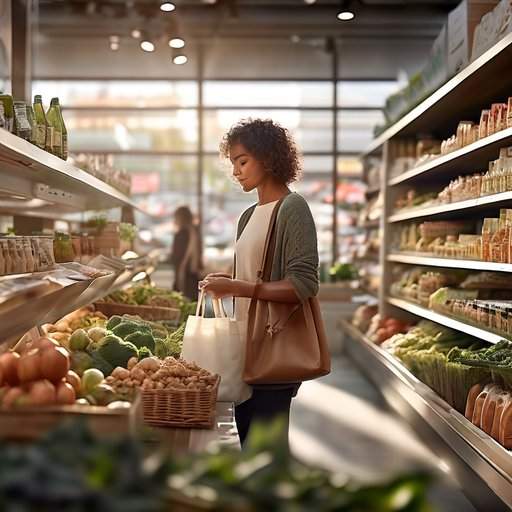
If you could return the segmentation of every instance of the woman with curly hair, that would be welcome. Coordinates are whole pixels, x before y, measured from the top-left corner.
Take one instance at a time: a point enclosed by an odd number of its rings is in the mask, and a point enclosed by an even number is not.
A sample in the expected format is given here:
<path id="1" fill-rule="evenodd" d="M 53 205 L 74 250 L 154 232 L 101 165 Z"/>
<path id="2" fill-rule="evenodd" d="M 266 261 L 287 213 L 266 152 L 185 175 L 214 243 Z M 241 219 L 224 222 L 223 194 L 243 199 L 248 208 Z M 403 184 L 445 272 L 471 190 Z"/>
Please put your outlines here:
<path id="1" fill-rule="evenodd" d="M 202 289 L 216 298 L 235 297 L 235 317 L 242 322 L 247 320 L 250 302 L 257 292 L 257 298 L 273 302 L 300 303 L 316 295 L 318 291 L 318 256 L 316 228 L 311 212 L 304 198 L 290 191 L 288 185 L 297 179 L 300 173 L 300 161 L 297 148 L 291 136 L 287 130 L 271 120 L 243 120 L 231 128 L 224 137 L 220 147 L 221 155 L 230 159 L 233 166 L 233 175 L 245 192 L 257 191 L 259 202 L 242 213 L 238 223 L 235 252 L 236 272 L 233 277 L 223 274 L 209 274 L 201 284 Z M 268 421 L 283 415 L 288 421 L 292 397 L 296 395 L 300 383 L 253 385 L 251 398 L 235 407 L 235 416 L 240 438 L 243 445 L 253 420 Z M 282 203 L 277 215 L 276 240 L 270 281 L 256 287 L 257 275 L 262 259 L 266 235 L 273 209 L 282 198 Z"/>

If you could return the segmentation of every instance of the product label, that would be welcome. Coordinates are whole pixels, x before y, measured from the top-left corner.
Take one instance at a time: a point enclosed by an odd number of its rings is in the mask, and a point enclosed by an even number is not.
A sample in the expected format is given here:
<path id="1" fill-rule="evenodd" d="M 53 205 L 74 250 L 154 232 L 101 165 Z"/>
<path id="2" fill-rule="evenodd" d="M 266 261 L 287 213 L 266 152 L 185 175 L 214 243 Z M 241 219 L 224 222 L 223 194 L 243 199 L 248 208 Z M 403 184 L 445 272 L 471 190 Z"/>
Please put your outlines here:
<path id="1" fill-rule="evenodd" d="M 67 134 L 62 134 L 62 158 L 65 160 L 67 160 L 68 154 L 68 145 Z"/>
<path id="2" fill-rule="evenodd" d="M 36 124 L 36 132 L 35 136 L 36 144 L 39 147 L 44 149 L 46 141 L 46 136 L 47 130 L 45 125 L 40 124 Z"/>
<path id="3" fill-rule="evenodd" d="M 62 146 L 62 133 L 59 131 L 55 129 L 54 128 L 53 135 L 53 142 L 52 146 L 57 150 L 61 150 Z"/>
<path id="4" fill-rule="evenodd" d="M 26 109 L 25 105 L 16 105 L 15 103 L 14 107 L 15 115 L 17 123 L 17 127 L 18 131 L 26 131 L 31 132 L 31 127 L 26 115 Z"/>
<path id="5" fill-rule="evenodd" d="M 52 150 L 54 146 L 54 128 L 50 126 L 47 126 L 46 136 L 46 140 L 45 144 L 48 149 Z"/>

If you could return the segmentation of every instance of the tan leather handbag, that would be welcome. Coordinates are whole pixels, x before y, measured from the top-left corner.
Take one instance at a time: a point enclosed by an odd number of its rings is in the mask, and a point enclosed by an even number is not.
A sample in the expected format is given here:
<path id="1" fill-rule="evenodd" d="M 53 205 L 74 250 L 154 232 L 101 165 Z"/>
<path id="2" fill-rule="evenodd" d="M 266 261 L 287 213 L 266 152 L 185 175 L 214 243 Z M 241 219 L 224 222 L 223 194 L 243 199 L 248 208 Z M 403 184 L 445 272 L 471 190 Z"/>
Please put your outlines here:
<path id="1" fill-rule="evenodd" d="M 271 384 L 296 383 L 326 375 L 330 372 L 330 356 L 323 322 L 317 296 L 299 304 L 270 302 L 258 298 L 258 288 L 261 283 L 270 281 L 272 263 L 276 242 L 276 227 L 277 215 L 283 199 L 274 206 L 265 242 L 262 261 L 254 296 L 249 307 L 246 354 L 243 380 L 249 384 Z"/>

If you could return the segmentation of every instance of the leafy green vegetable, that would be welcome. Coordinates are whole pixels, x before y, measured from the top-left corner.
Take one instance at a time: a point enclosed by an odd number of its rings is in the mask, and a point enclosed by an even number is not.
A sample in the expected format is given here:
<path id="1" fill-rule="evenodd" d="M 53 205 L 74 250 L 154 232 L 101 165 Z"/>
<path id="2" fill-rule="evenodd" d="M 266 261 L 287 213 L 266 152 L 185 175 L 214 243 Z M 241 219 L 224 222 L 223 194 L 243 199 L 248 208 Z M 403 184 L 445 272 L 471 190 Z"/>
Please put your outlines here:
<path id="1" fill-rule="evenodd" d="M 121 366 L 126 368 L 128 360 L 132 357 L 138 357 L 138 349 L 131 343 L 123 341 L 122 339 L 114 335 L 109 335 L 103 340 L 102 344 L 93 355 L 97 354 L 113 367 Z"/>

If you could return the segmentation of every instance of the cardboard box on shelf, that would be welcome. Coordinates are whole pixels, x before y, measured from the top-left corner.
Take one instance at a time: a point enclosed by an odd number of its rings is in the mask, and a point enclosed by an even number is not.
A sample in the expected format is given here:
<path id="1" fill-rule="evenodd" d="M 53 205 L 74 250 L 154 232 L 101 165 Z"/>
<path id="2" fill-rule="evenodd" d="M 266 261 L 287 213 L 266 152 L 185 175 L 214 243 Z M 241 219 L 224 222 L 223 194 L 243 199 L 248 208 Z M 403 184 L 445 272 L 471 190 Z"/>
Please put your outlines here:
<path id="1" fill-rule="evenodd" d="M 501 0 L 497 6 L 491 11 L 484 15 L 475 29 L 472 48 L 471 61 L 477 58 L 508 34 L 512 32 L 512 0 Z"/>
<path id="2" fill-rule="evenodd" d="M 469 63 L 475 29 L 480 22 L 483 16 L 493 10 L 498 3 L 498 0 L 463 0 L 454 10 L 449 13 L 448 20 L 448 55 L 447 59 L 448 71 L 448 75 L 451 76 L 459 72 Z"/>
<path id="3" fill-rule="evenodd" d="M 434 42 L 432 47 L 426 64 L 422 71 L 423 82 L 425 88 L 423 93 L 429 93 L 435 90 L 443 84 L 448 79 L 447 54 L 447 27 L 445 24 L 440 33 Z"/>

